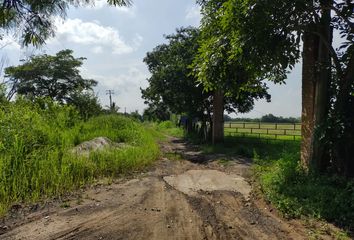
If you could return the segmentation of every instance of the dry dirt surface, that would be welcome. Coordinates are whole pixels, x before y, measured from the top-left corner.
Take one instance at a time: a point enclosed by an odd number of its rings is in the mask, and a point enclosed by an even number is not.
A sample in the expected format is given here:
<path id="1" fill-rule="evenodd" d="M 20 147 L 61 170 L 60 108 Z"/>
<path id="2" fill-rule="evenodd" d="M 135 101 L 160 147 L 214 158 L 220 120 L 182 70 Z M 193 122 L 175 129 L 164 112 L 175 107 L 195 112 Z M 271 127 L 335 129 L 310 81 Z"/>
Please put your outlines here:
<path id="1" fill-rule="evenodd" d="M 111 184 L 96 185 L 80 192 L 77 197 L 73 197 L 64 203 L 54 203 L 44 206 L 36 205 L 21 211 L 21 206 L 13 209 L 0 225 L 0 239 L 4 240 L 23 239 L 33 240 L 56 239 L 115 240 L 122 239 L 191 239 L 195 240 L 204 239 L 308 239 L 308 230 L 301 223 L 294 221 L 286 221 L 278 216 L 275 211 L 257 199 L 253 193 L 250 181 L 250 160 L 239 158 L 227 158 L 222 155 L 203 155 L 194 147 L 187 144 L 180 140 L 171 138 L 168 143 L 163 143 L 161 147 L 165 157 L 161 159 L 150 169 L 143 173 L 136 174 L 132 177 L 118 180 Z M 329 235 L 321 239 L 331 239 Z"/>

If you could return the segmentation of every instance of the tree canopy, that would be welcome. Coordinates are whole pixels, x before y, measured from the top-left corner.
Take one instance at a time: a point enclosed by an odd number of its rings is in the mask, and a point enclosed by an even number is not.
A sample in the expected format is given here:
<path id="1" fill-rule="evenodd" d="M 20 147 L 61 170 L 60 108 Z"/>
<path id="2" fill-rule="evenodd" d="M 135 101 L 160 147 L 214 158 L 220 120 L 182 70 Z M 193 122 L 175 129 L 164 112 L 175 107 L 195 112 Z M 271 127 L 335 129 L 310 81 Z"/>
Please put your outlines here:
<path id="1" fill-rule="evenodd" d="M 47 97 L 57 102 L 64 103 L 72 101 L 72 96 L 77 96 L 77 92 L 81 92 L 87 90 L 91 90 L 98 83 L 94 80 L 90 79 L 84 79 L 80 74 L 79 68 L 82 66 L 84 58 L 76 58 L 72 55 L 74 51 L 66 49 L 59 52 L 54 56 L 45 54 L 37 56 L 33 56 L 27 61 L 21 65 L 17 66 L 12 66 L 5 69 L 5 78 L 10 90 L 8 94 L 8 99 L 11 99 L 15 93 L 26 96 L 27 98 L 31 99 L 39 97 Z"/>
<path id="2" fill-rule="evenodd" d="M 78 6 L 86 4 L 94 4 L 95 0 L 43 0 L 39 1 L 27 0 L 3 0 L 0 6 L 0 29 L 7 31 L 15 31 L 20 37 L 23 44 L 27 46 L 31 44 L 37 46 L 42 45 L 47 38 L 54 35 L 54 16 L 65 17 L 65 16 L 69 6 Z M 125 6 L 130 4 L 131 0 L 107 0 L 107 3 L 114 6 Z M 5 32 L 1 32 L 0 35 L 0 36 Z"/>
<path id="3" fill-rule="evenodd" d="M 267 92 L 267 86 L 260 77 L 260 66 L 258 63 L 247 61 L 247 51 L 239 45 L 234 44 L 235 38 L 235 32 L 225 27 L 224 12 L 224 4 L 228 1 L 221 1 L 211 0 L 209 1 L 199 1 L 202 6 L 201 35 L 200 40 L 200 48 L 193 62 L 193 73 L 202 84 L 207 91 L 213 91 L 213 122 L 214 126 L 213 133 L 213 142 L 223 141 L 223 123 L 224 108 L 229 112 L 236 110 L 239 112 L 249 112 L 253 107 L 255 99 L 259 99 L 264 98 L 270 101 L 270 96 Z"/>
<path id="4" fill-rule="evenodd" d="M 203 118 L 205 111 L 209 111 L 208 108 L 210 105 L 208 98 L 211 95 L 205 92 L 204 93 L 202 85 L 197 86 L 196 78 L 190 74 L 189 66 L 192 62 L 198 50 L 199 45 L 198 43 L 199 31 L 195 28 L 190 27 L 177 29 L 177 33 L 165 36 L 169 43 L 160 45 L 154 48 L 152 52 L 148 52 L 144 60 L 152 76 L 148 79 L 150 86 L 142 91 L 142 96 L 148 104 L 158 106 L 162 103 L 172 112 L 178 114 L 185 114 L 192 118 L 195 117 Z"/>
<path id="5" fill-rule="evenodd" d="M 322 171 L 330 169 L 345 175 L 354 174 L 354 163 L 352 158 L 354 146 L 347 143 L 353 143 L 354 128 L 352 123 L 354 119 L 353 111 L 354 73 L 354 1 L 346 1 L 318 0 L 313 1 L 301 0 L 290 1 L 270 0 L 259 1 L 255 0 L 200 0 L 203 15 L 202 26 L 206 35 L 203 41 L 204 47 L 199 55 L 200 59 L 196 65 L 196 71 L 200 80 L 211 87 L 218 87 L 229 82 L 228 66 L 236 72 L 240 68 L 256 80 L 266 79 L 277 83 L 285 82 L 287 70 L 293 67 L 302 57 L 303 69 L 303 140 L 302 158 L 305 167 Z M 342 42 L 337 49 L 332 42 L 334 29 L 339 34 Z M 233 78 L 231 82 L 238 82 Z M 301 39 L 303 48 L 301 49 Z"/>

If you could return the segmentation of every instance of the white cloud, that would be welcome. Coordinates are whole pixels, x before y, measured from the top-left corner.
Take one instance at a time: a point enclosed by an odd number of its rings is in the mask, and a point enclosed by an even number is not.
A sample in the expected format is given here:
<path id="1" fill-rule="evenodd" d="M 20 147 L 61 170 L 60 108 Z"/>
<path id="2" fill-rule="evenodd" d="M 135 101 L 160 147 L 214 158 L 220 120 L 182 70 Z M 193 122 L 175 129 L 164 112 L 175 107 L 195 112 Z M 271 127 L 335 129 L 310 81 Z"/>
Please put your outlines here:
<path id="1" fill-rule="evenodd" d="M 114 91 L 113 101 L 120 107 L 123 112 L 125 107 L 128 112 L 139 110 L 141 113 L 145 107 L 143 99 L 141 98 L 141 94 L 140 87 L 145 88 L 148 86 L 146 79 L 148 77 L 148 73 L 138 67 L 129 67 L 124 74 L 110 75 L 111 74 L 104 75 L 96 74 L 92 72 L 88 69 L 84 67 L 81 70 L 82 75 L 86 78 L 90 78 L 94 79 L 98 81 L 98 85 L 95 91 L 97 92 L 103 106 L 109 105 L 108 97 L 106 95 L 106 90 L 110 89 Z"/>
<path id="2" fill-rule="evenodd" d="M 185 18 L 188 20 L 196 20 L 200 21 L 201 17 L 201 11 L 200 13 L 201 9 L 200 6 L 189 6 L 186 10 L 186 14 Z"/>
<path id="3" fill-rule="evenodd" d="M 57 19 L 56 22 L 56 38 L 49 41 L 51 43 L 56 43 L 69 42 L 77 44 L 89 46 L 92 52 L 97 53 L 102 53 L 104 49 L 110 51 L 114 54 L 124 54 L 133 52 L 136 48 L 136 46 L 131 46 L 124 41 L 117 30 L 113 28 L 100 25 L 98 21 L 85 22 L 80 19 L 74 18 L 76 19 L 68 19 L 64 21 Z"/>
<path id="4" fill-rule="evenodd" d="M 107 2 L 107 0 L 96 0 L 93 4 L 89 5 L 86 6 L 86 9 L 93 10 L 100 10 L 108 7 L 115 10 L 116 11 L 127 15 L 131 17 L 135 17 L 136 15 L 136 7 L 135 5 L 128 7 L 122 6 L 124 7 L 116 6 L 110 6 Z"/>
<path id="5" fill-rule="evenodd" d="M 113 89 L 117 92 L 126 92 L 132 90 L 130 89 L 138 88 L 140 87 L 142 82 L 145 81 L 148 76 L 148 75 L 140 70 L 136 67 L 129 67 L 126 73 L 113 76 L 96 74 L 91 72 L 90 70 L 86 68 L 82 68 L 81 72 L 84 77 L 88 78 L 92 78 L 98 81 L 100 85 Z"/>

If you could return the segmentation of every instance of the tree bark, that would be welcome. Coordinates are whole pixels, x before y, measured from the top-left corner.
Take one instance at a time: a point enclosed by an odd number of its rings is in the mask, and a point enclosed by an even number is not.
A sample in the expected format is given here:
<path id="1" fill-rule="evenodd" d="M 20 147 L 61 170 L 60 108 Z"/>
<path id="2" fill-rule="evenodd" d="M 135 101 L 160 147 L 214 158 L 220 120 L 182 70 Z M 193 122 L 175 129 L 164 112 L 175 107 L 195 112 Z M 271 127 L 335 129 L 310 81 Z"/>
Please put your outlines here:
<path id="1" fill-rule="evenodd" d="M 318 43 L 318 57 L 315 70 L 316 72 L 316 78 L 314 106 L 314 126 L 313 149 L 312 162 L 317 171 L 324 172 L 328 168 L 330 159 L 326 147 L 320 140 L 320 136 L 319 135 L 324 133 L 325 129 L 323 128 L 329 112 L 329 102 L 330 96 L 329 92 L 331 79 L 331 62 L 330 51 L 327 46 L 332 45 L 332 31 L 330 26 L 331 18 L 331 13 L 329 8 L 323 8 L 320 23 L 317 30 L 321 36 Z M 331 3 L 332 0 L 322 0 L 321 4 L 325 6 Z"/>
<path id="2" fill-rule="evenodd" d="M 315 93 L 316 88 L 315 77 L 315 71 L 316 63 L 318 52 L 317 45 L 318 47 L 318 37 L 310 32 L 306 32 L 303 37 L 303 45 L 302 86 L 302 126 L 301 133 L 302 131 L 301 154 L 301 162 L 304 169 L 309 170 L 313 157 L 313 143 L 314 131 Z"/>
<path id="3" fill-rule="evenodd" d="M 304 34 L 303 58 L 302 93 L 302 133 L 301 160 L 303 167 L 308 170 L 313 170 L 321 172 L 325 172 L 330 164 L 329 153 L 320 138 L 321 135 L 325 133 L 325 122 L 328 116 L 329 110 L 330 95 L 329 92 L 331 80 L 331 64 L 330 49 L 327 47 L 332 45 L 332 30 L 330 26 L 331 19 L 330 10 L 327 8 L 323 8 L 320 21 L 321 22 L 310 27 L 309 31 Z M 324 6 L 331 4 L 332 0 L 322 0 L 321 3 Z"/>
<path id="4" fill-rule="evenodd" d="M 222 91 L 217 89 L 214 93 L 213 98 L 213 117 L 212 138 L 212 143 L 215 144 L 220 143 L 224 141 L 224 123 L 223 119 L 224 107 L 224 96 Z"/>

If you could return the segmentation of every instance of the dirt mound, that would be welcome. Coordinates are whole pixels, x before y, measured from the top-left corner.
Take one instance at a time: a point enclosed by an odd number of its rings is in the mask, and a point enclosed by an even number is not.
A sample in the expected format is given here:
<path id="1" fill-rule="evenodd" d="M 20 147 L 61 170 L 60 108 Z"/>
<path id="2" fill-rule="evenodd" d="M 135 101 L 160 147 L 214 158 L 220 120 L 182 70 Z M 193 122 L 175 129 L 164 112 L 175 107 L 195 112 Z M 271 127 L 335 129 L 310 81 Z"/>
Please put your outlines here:
<path id="1" fill-rule="evenodd" d="M 88 141 L 86 141 L 78 145 L 71 150 L 71 152 L 80 155 L 88 155 L 90 152 L 95 151 L 102 150 L 106 148 L 114 147 L 119 148 L 125 147 L 127 145 L 124 143 L 118 143 L 114 142 L 108 138 L 106 137 L 98 137 Z"/>

